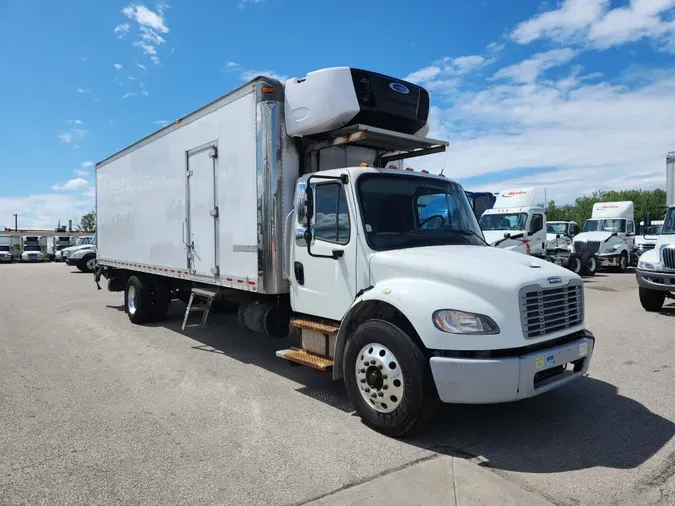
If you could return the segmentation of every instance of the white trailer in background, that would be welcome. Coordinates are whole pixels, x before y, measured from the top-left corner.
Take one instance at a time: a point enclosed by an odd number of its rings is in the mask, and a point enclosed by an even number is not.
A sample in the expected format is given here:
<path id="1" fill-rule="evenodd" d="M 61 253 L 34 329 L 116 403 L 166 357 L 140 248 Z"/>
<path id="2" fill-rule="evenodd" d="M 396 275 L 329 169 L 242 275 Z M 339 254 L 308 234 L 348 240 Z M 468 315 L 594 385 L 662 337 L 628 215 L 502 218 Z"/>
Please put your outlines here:
<path id="1" fill-rule="evenodd" d="M 203 302 L 203 322 L 213 300 L 224 299 L 239 306 L 239 320 L 247 329 L 279 338 L 297 328 L 293 346 L 276 351 L 283 359 L 332 373 L 333 379 L 343 379 L 354 407 L 368 426 L 389 435 L 402 435 L 421 427 L 430 417 L 438 400 L 455 403 L 493 403 L 532 397 L 580 377 L 587 371 L 594 346 L 594 336 L 584 328 L 583 284 L 578 276 L 549 262 L 487 247 L 463 187 L 445 177 L 395 168 L 398 161 L 444 150 L 447 143 L 426 138 L 429 92 L 413 84 L 371 72 L 334 67 L 282 82 L 262 76 L 97 164 L 97 284 L 105 276 L 110 291 L 123 291 L 126 311 L 133 324 L 162 320 L 173 297 L 188 300 L 184 325 L 198 298 Z M 438 215 L 420 218 L 425 204 L 442 198 L 447 203 Z"/>
<path id="2" fill-rule="evenodd" d="M 634 203 L 630 201 L 621 202 L 601 202 L 594 204 L 591 219 L 587 220 L 581 233 L 574 238 L 574 252 L 580 254 L 590 253 L 596 254 L 601 267 L 614 267 L 620 272 L 624 272 L 629 265 L 637 265 L 637 252 L 635 245 Z"/>
<path id="3" fill-rule="evenodd" d="M 21 257 L 21 262 L 43 262 L 45 259 L 46 237 L 38 236 L 22 236 Z"/>
<path id="4" fill-rule="evenodd" d="M 669 208 L 675 205 L 675 151 L 668 153 L 666 157 L 666 206 Z"/>
<path id="5" fill-rule="evenodd" d="M 73 237 L 66 235 L 61 235 L 57 236 L 49 237 L 48 236 L 47 241 L 46 253 L 50 261 L 55 261 L 57 258 L 57 253 L 61 258 L 60 252 L 65 249 L 73 245 Z"/>
<path id="6" fill-rule="evenodd" d="M 14 244 L 13 237 L 8 235 L 0 235 L 0 262 L 7 263 L 13 262 L 14 258 Z"/>

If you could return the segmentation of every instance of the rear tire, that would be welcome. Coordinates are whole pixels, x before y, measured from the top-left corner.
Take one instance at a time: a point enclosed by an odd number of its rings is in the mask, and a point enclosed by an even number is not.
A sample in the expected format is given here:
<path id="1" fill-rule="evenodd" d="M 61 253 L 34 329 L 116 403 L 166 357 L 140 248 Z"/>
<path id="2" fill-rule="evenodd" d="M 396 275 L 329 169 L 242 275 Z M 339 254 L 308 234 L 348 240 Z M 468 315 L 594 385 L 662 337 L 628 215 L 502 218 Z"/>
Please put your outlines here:
<path id="1" fill-rule="evenodd" d="M 665 300 L 666 296 L 666 292 L 662 291 L 653 290 L 641 287 L 639 287 L 639 296 L 641 304 L 644 309 L 649 312 L 657 312 L 661 310 Z"/>
<path id="2" fill-rule="evenodd" d="M 580 255 L 574 253 L 569 256 L 567 264 L 567 268 L 576 274 L 580 275 L 582 271 L 583 265 L 582 259 Z"/>
<path id="3" fill-rule="evenodd" d="M 346 389 L 355 409 L 367 426 L 387 436 L 400 437 L 421 430 L 433 416 L 439 403 L 428 360 L 421 349 L 402 329 L 391 323 L 381 320 L 369 320 L 359 326 L 347 342 L 344 353 L 343 373 Z M 380 356 L 386 363 L 380 363 Z M 367 367 L 364 358 L 369 360 Z M 400 397 L 391 393 L 396 392 Z"/>
<path id="4" fill-rule="evenodd" d="M 598 262 L 596 257 L 592 255 L 587 260 L 584 267 L 584 271 L 585 275 L 590 276 L 594 276 L 597 272 L 598 266 Z"/>
<path id="5" fill-rule="evenodd" d="M 146 286 L 145 280 L 134 275 L 129 277 L 125 292 L 125 301 L 126 311 L 130 321 L 134 324 L 142 324 L 147 322 L 152 318 L 153 314 L 152 305 L 149 291 Z"/>

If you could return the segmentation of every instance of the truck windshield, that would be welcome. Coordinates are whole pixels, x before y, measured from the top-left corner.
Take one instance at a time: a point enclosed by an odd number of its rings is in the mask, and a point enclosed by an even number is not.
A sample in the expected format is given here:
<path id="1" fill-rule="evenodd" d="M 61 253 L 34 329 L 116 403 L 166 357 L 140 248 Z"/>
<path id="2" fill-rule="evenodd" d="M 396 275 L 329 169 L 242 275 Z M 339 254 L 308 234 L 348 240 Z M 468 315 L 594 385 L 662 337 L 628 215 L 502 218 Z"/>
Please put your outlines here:
<path id="1" fill-rule="evenodd" d="M 548 223 L 547 226 L 547 233 L 556 234 L 567 235 L 568 229 L 568 224 L 566 223 Z"/>
<path id="2" fill-rule="evenodd" d="M 41 251 L 41 247 L 38 245 L 28 245 L 24 246 L 24 251 Z"/>
<path id="3" fill-rule="evenodd" d="M 662 232 L 661 231 L 663 225 L 659 224 L 651 225 L 647 227 L 645 229 L 643 224 L 641 223 L 638 228 L 638 232 L 637 235 L 658 235 Z"/>
<path id="4" fill-rule="evenodd" d="M 592 219 L 585 222 L 583 232 L 592 232 L 596 231 L 613 233 L 616 232 L 626 232 L 626 220 L 622 219 Z"/>
<path id="5" fill-rule="evenodd" d="M 10 251 L 10 247 L 5 245 L 0 245 L 0 251 Z"/>
<path id="6" fill-rule="evenodd" d="M 671 207 L 668 211 L 660 232 L 662 235 L 669 234 L 675 234 L 675 207 Z"/>
<path id="7" fill-rule="evenodd" d="M 358 179 L 358 193 L 368 245 L 375 250 L 385 250 L 425 246 L 466 244 L 484 246 L 483 236 L 463 189 L 456 183 L 429 178 L 404 175 L 382 174 L 365 174 Z"/>
<path id="8" fill-rule="evenodd" d="M 505 213 L 503 214 L 485 214 L 481 217 L 480 224 L 481 229 L 485 231 L 518 230 L 526 230 L 527 214 L 525 213 Z"/>
<path id="9" fill-rule="evenodd" d="M 91 242 L 91 238 L 89 237 L 82 237 L 78 239 L 76 245 L 85 245 L 90 243 Z"/>

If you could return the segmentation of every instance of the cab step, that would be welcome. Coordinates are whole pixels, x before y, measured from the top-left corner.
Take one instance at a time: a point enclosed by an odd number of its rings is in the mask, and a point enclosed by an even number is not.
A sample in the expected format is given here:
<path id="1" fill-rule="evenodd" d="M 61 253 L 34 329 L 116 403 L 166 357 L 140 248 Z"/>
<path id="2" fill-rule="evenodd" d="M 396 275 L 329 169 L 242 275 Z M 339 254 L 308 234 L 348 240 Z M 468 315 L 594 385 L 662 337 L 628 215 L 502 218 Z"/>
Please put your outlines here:
<path id="1" fill-rule="evenodd" d="M 298 348 L 292 348 L 288 349 L 280 350 L 276 351 L 276 356 L 298 364 L 304 365 L 323 372 L 330 370 L 334 363 L 332 359 L 320 356 Z"/>
<path id="2" fill-rule="evenodd" d="M 319 320 L 312 320 L 304 318 L 295 318 L 290 320 L 290 326 L 305 330 L 310 330 L 318 332 L 322 334 L 328 335 L 338 331 L 340 327 L 331 322 Z"/>

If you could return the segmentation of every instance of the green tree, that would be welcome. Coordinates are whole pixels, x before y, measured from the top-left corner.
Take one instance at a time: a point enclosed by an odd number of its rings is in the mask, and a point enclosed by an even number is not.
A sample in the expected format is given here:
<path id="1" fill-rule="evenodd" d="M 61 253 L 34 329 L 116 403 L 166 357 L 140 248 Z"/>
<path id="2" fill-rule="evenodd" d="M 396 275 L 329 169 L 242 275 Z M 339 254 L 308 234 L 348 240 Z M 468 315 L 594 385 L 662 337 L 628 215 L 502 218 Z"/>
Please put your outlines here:
<path id="1" fill-rule="evenodd" d="M 78 226 L 78 231 L 85 232 L 94 232 L 96 229 L 96 215 L 95 211 L 93 211 L 83 215 L 81 218 L 79 228 Z"/>

